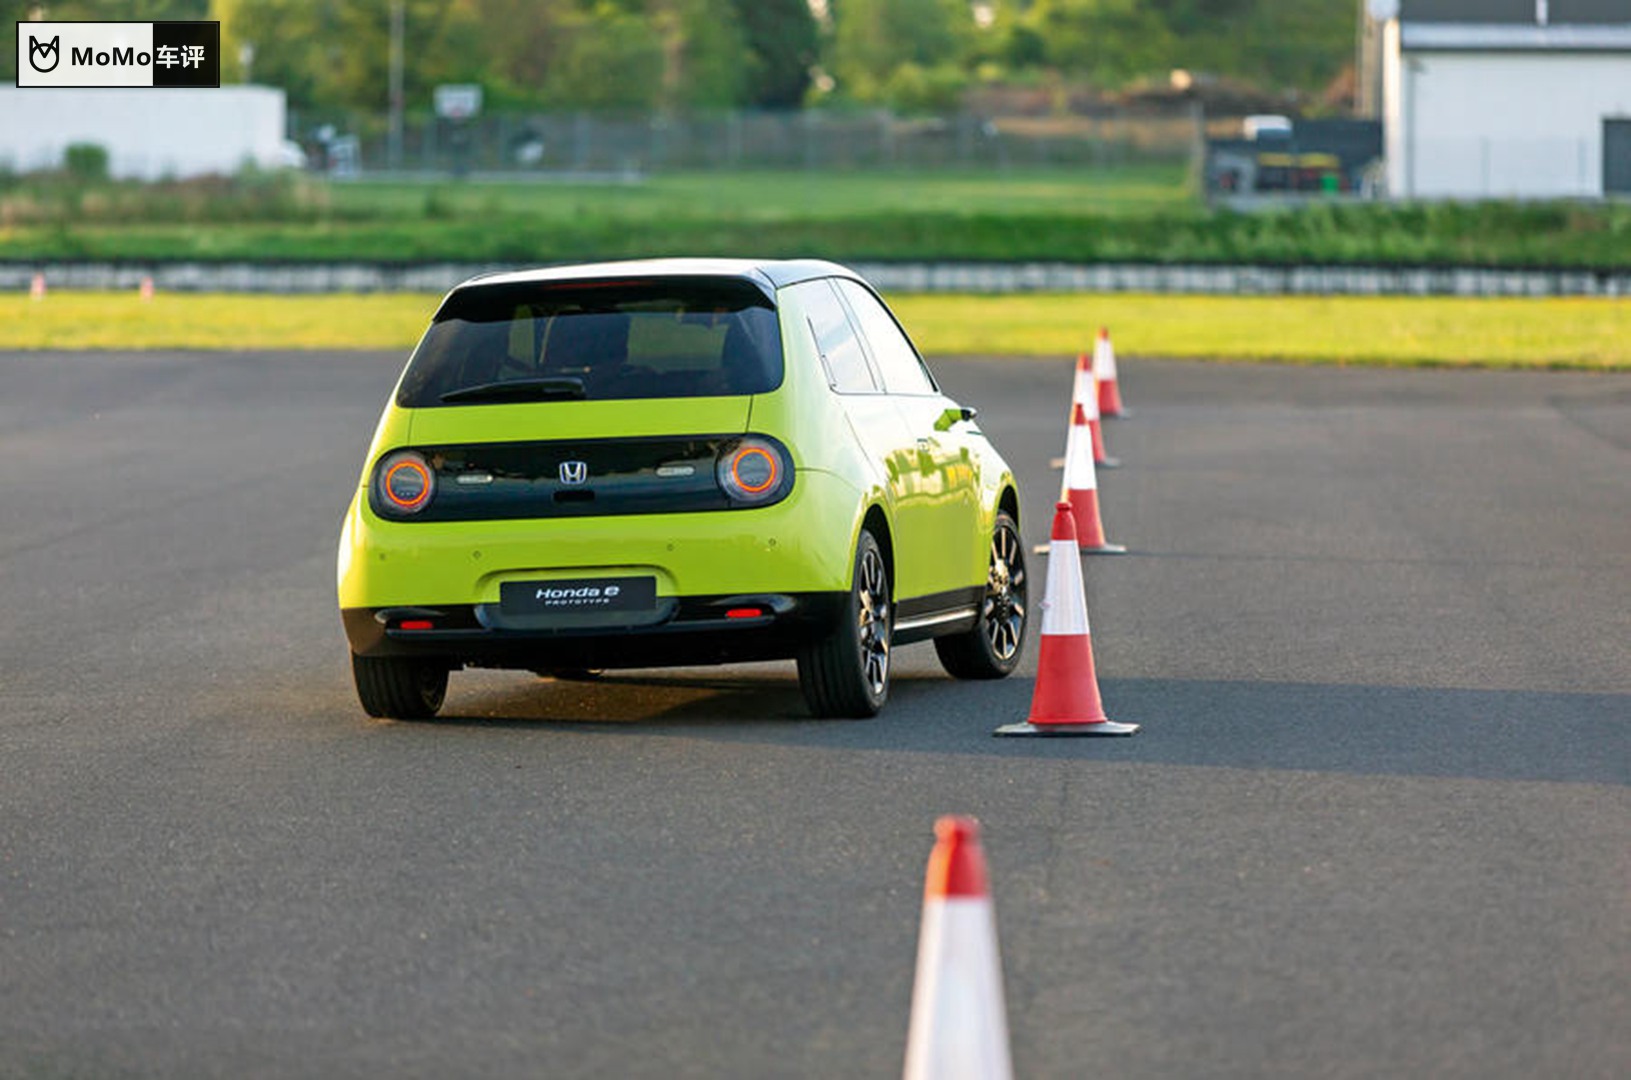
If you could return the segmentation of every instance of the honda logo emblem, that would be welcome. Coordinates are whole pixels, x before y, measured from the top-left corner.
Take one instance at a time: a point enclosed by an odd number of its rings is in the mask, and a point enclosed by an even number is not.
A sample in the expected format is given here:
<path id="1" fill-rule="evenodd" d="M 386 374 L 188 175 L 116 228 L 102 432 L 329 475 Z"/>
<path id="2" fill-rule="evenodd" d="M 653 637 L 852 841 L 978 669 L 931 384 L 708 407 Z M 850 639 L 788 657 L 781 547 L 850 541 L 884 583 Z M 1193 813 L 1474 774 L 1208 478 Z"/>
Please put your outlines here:
<path id="1" fill-rule="evenodd" d="M 588 478 L 588 467 L 586 462 L 579 460 L 572 460 L 559 463 L 559 478 L 562 484 L 572 486 L 584 484 Z"/>

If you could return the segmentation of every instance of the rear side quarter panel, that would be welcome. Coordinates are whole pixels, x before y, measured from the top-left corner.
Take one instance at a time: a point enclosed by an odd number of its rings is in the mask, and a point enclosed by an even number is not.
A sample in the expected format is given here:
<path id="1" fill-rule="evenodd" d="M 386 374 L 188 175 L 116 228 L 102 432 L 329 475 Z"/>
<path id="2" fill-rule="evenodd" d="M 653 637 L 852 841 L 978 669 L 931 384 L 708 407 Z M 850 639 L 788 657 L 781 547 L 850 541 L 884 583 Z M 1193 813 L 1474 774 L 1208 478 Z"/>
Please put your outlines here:
<path id="1" fill-rule="evenodd" d="M 795 287 L 780 289 L 777 298 L 785 364 L 784 384 L 775 392 L 755 398 L 751 426 L 782 438 L 793 450 L 797 471 L 827 474 L 855 491 L 855 502 L 842 520 L 811 522 L 825 543 L 842 544 L 847 566 L 869 507 L 878 506 L 890 528 L 894 528 L 893 513 L 881 464 L 866 454 L 850 425 L 850 421 L 831 390 Z"/>

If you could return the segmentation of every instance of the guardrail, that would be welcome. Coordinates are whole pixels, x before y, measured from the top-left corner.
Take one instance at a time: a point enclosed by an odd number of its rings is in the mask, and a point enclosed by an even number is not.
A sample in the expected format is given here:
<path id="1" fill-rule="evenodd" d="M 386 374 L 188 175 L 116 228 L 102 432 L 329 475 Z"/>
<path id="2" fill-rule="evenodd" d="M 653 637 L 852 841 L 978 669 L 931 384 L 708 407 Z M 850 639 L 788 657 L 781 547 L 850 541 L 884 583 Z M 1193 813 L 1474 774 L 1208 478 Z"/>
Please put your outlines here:
<path id="1" fill-rule="evenodd" d="M 1291 266 L 1101 263 L 874 263 L 861 261 L 849 263 L 883 291 L 910 293 L 973 293 L 1078 292 L 1245 295 L 1334 295 L 1508 297 L 1631 297 L 1631 270 L 1516 269 L 1479 267 Z M 158 291 L 303 294 L 349 292 L 443 292 L 475 274 L 521 268 L 518 264 L 436 263 L 84 262 L 0 261 L 0 291 L 28 289 L 36 274 L 43 274 L 50 289 L 119 291 L 136 289 L 149 277 Z"/>

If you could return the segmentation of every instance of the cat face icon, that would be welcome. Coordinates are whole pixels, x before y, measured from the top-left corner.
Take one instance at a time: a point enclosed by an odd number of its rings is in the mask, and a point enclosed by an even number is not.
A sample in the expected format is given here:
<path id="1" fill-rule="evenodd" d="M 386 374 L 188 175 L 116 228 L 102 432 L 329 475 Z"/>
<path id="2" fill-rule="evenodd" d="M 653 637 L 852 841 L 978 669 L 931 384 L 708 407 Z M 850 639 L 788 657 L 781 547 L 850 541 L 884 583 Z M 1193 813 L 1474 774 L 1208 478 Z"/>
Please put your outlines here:
<path id="1" fill-rule="evenodd" d="M 29 44 L 29 62 L 36 72 L 43 74 L 54 71 L 60 60 L 60 35 L 53 37 L 47 42 L 42 43 L 30 35 Z"/>

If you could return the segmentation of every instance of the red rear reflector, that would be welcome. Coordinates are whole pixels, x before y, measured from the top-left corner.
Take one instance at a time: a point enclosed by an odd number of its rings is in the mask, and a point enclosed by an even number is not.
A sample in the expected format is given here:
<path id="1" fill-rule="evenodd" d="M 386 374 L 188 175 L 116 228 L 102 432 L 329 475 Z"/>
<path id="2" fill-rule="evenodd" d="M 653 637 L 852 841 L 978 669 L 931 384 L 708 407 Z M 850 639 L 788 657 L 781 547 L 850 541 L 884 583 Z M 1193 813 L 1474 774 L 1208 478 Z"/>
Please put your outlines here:
<path id="1" fill-rule="evenodd" d="M 433 628 L 433 622 L 429 620 L 407 620 L 399 623 L 399 629 L 412 631 L 417 630 L 429 630 Z"/>
<path id="2" fill-rule="evenodd" d="M 763 610 L 759 608 L 738 608 L 736 609 L 729 609 L 726 613 L 726 617 L 731 619 L 756 618 L 764 614 Z"/>

